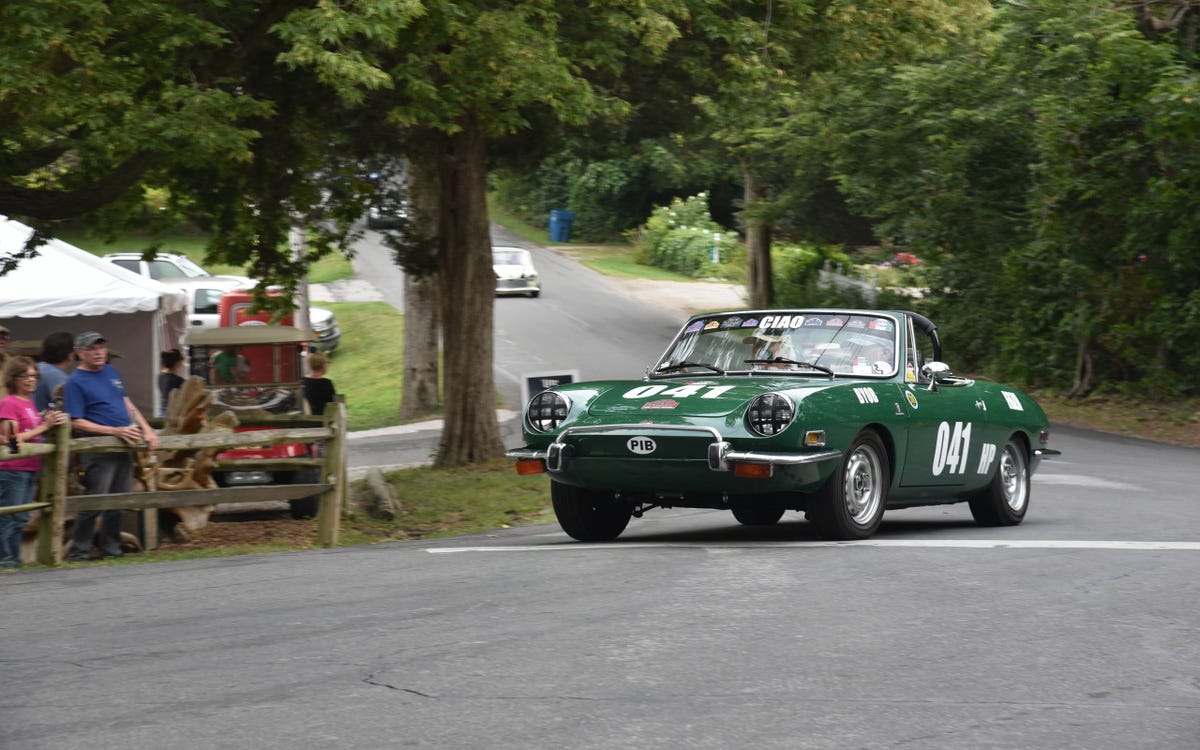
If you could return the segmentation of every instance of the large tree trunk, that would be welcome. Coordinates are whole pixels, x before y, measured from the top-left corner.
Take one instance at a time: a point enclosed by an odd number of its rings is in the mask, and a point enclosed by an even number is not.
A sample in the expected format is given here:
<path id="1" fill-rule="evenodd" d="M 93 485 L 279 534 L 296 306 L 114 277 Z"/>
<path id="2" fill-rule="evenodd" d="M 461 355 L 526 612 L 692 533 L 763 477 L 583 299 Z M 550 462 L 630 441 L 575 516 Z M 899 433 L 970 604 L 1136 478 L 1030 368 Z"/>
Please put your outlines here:
<path id="1" fill-rule="evenodd" d="M 770 307 L 774 301 L 770 252 L 771 240 L 770 229 L 766 222 L 756 214 L 755 208 L 758 201 L 762 200 L 763 192 L 756 176 L 750 168 L 743 164 L 744 200 L 744 210 L 743 217 L 745 228 L 747 252 L 747 286 L 749 302 L 752 307 Z"/>
<path id="2" fill-rule="evenodd" d="M 466 116 L 461 123 L 462 129 L 448 138 L 439 159 L 441 205 L 438 249 L 444 354 L 444 427 L 435 461 L 437 467 L 454 466 L 499 457 L 504 451 L 496 415 L 496 396 L 493 372 L 493 305 L 495 286 L 486 198 L 485 135 L 474 116 Z"/>
<path id="3" fill-rule="evenodd" d="M 439 405 L 438 392 L 440 315 L 438 297 L 438 277 L 435 272 L 419 276 L 406 271 L 404 281 L 404 359 L 401 402 L 399 416 L 403 422 L 434 413 Z M 409 217 L 417 233 L 424 237 L 436 236 L 439 230 L 440 194 L 436 159 L 422 158 L 410 161 L 408 173 L 408 197 Z"/>

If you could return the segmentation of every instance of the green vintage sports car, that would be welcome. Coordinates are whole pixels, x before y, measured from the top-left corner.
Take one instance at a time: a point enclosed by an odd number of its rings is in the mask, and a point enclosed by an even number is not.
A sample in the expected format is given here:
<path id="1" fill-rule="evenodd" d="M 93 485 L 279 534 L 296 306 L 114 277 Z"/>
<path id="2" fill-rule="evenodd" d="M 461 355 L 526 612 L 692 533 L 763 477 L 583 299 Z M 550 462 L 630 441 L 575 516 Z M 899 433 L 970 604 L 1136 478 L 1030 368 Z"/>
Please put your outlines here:
<path id="1" fill-rule="evenodd" d="M 749 310 L 698 315 L 690 319 L 642 380 L 571 383 L 546 390 L 531 398 L 522 420 L 526 446 L 508 452 L 520 474 L 549 473 L 554 511 L 565 533 L 580 541 L 608 541 L 620 535 L 631 519 L 650 509 L 676 507 L 729 509 L 742 525 L 774 525 L 788 509 L 801 511 L 827 539 L 864 539 L 876 532 L 885 509 L 967 501 L 978 525 L 1016 525 L 1024 518 L 1030 501 L 1030 477 L 1042 457 L 1059 453 L 1048 448 L 1047 418 L 1036 402 L 1016 388 L 955 376 L 942 361 L 942 344 L 932 321 L 907 311 L 815 310 Z"/>

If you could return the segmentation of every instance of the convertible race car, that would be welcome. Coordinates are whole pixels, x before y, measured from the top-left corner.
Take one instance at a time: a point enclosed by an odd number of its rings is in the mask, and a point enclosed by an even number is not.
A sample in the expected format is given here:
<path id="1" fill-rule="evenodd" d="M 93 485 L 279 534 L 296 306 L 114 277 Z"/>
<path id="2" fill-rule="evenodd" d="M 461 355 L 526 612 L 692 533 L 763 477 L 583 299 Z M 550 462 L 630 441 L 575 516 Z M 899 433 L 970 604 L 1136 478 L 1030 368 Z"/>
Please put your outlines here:
<path id="1" fill-rule="evenodd" d="M 815 310 L 752 310 L 694 315 L 641 380 L 571 383 L 543 391 L 532 397 L 522 418 L 526 446 L 508 452 L 520 474 L 549 474 L 554 509 L 563 531 L 579 541 L 603 541 L 617 538 L 632 519 L 651 509 L 675 507 L 728 509 L 742 525 L 771 525 L 788 510 L 802 511 L 825 539 L 867 539 L 877 530 L 886 509 L 967 501 L 976 523 L 986 526 L 1016 525 L 1024 519 L 1030 500 L 1030 477 L 1042 457 L 1059 454 L 1048 447 L 1047 417 L 1037 403 L 1017 388 L 955 376 L 942 360 L 942 346 L 934 323 L 913 311 Z"/>

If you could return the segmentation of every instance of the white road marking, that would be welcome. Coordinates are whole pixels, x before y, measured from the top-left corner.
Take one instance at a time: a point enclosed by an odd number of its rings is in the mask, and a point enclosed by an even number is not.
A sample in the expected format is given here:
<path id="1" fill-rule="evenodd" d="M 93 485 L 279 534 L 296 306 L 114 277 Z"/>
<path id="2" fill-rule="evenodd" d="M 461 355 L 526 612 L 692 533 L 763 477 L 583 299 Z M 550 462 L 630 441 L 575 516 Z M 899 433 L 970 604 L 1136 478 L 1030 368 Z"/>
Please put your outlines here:
<path id="1" fill-rule="evenodd" d="M 923 540 L 907 539 L 901 540 L 873 539 L 857 541 L 806 541 L 784 542 L 773 541 L 707 542 L 617 542 L 602 544 L 574 543 L 535 545 L 448 547 L 426 549 L 431 554 L 466 553 L 475 552 L 548 552 L 597 550 L 618 551 L 633 549 L 685 548 L 700 549 L 728 547 L 767 548 L 864 547 L 952 549 L 1061 549 L 1139 551 L 1181 551 L 1200 552 L 1200 542 L 1085 540 L 1009 540 L 987 539 L 952 540 L 937 539 Z"/>
<path id="2" fill-rule="evenodd" d="M 1130 492 L 1149 492 L 1149 489 L 1130 484 L 1107 480 L 1092 476 L 1077 474 L 1066 474 L 1039 472 L 1032 477 L 1035 484 L 1047 484 L 1076 486 L 1100 489 L 1109 489 Z"/>

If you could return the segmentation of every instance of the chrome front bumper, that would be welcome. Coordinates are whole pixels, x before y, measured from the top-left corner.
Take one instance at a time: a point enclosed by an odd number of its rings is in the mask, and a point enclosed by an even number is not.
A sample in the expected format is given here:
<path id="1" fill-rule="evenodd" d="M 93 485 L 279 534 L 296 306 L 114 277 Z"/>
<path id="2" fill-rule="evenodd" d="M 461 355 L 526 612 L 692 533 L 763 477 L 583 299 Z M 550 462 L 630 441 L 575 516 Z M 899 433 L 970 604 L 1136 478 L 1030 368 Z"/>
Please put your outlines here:
<path id="1" fill-rule="evenodd" d="M 707 460 L 709 469 L 713 471 L 729 471 L 736 462 L 791 466 L 815 463 L 836 459 L 842 455 L 841 450 L 828 450 L 815 453 L 780 453 L 749 451 L 735 451 L 715 427 L 680 425 L 654 425 L 638 423 L 598 426 L 572 427 L 565 430 L 544 450 L 523 448 L 506 451 L 506 457 L 519 460 L 545 460 L 547 471 L 553 473 L 563 471 L 569 455 L 567 440 L 569 435 L 621 432 L 637 434 L 648 432 L 660 432 L 677 433 L 681 432 L 704 433 L 711 435 L 714 441 L 707 446 Z"/>

